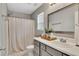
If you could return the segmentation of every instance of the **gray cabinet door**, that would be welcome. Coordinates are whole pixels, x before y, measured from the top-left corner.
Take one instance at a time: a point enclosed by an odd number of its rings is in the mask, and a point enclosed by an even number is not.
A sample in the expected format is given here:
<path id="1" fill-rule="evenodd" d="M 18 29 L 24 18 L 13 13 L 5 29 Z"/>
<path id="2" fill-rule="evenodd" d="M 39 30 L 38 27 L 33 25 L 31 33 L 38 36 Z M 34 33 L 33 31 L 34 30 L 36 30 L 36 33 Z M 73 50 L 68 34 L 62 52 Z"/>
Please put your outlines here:
<path id="1" fill-rule="evenodd" d="M 41 49 L 45 50 L 45 44 L 42 44 L 41 42 Z"/>
<path id="2" fill-rule="evenodd" d="M 62 53 L 52 48 L 48 47 L 46 47 L 46 51 L 49 53 L 54 56 L 61 56 L 62 54 Z"/>
<path id="3" fill-rule="evenodd" d="M 50 56 L 47 52 L 41 49 L 41 56 Z"/>
<path id="4" fill-rule="evenodd" d="M 35 45 L 34 48 L 34 54 L 35 56 L 39 56 L 39 47 Z"/>

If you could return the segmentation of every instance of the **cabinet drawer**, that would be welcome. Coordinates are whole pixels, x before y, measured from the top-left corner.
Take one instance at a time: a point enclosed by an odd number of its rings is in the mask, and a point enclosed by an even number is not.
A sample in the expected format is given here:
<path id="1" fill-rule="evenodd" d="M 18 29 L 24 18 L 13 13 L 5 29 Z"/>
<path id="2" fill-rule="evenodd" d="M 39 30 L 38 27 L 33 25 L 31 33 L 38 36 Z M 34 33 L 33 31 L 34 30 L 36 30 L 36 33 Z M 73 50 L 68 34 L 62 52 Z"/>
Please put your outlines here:
<path id="1" fill-rule="evenodd" d="M 41 43 L 41 49 L 45 50 L 45 45 Z"/>
<path id="2" fill-rule="evenodd" d="M 41 49 L 41 56 L 50 56 L 47 52 Z"/>
<path id="3" fill-rule="evenodd" d="M 47 52 L 54 56 L 61 56 L 62 54 L 62 53 L 54 49 L 47 46 L 46 49 Z"/>

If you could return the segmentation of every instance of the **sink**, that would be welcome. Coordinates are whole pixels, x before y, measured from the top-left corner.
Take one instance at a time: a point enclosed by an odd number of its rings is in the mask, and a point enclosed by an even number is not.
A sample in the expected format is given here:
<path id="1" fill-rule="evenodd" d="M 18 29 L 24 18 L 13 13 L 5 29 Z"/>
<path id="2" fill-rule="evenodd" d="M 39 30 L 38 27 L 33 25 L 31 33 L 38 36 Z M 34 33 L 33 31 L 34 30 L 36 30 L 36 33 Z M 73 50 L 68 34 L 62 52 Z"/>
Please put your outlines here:
<path id="1" fill-rule="evenodd" d="M 75 39 L 63 37 L 58 37 L 58 41 L 64 43 L 72 45 L 76 45 L 76 43 Z"/>

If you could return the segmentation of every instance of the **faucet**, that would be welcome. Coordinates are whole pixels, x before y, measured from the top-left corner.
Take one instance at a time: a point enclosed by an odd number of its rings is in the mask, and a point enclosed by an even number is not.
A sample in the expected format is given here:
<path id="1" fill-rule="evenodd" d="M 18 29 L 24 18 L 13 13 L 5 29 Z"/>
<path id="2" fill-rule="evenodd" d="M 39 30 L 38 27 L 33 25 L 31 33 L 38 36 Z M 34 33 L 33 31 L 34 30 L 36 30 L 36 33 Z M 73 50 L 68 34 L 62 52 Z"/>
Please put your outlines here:
<path id="1" fill-rule="evenodd" d="M 66 43 L 66 39 L 61 38 L 60 41 L 61 42 Z"/>

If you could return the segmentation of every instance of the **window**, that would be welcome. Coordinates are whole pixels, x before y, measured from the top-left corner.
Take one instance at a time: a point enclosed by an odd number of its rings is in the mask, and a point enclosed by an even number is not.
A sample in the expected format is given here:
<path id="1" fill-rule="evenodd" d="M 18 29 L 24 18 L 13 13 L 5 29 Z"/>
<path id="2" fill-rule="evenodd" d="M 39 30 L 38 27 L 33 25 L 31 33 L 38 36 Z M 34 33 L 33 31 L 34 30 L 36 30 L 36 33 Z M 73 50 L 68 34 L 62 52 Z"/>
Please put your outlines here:
<path id="1" fill-rule="evenodd" d="M 44 31 L 44 12 L 40 13 L 37 17 L 37 30 Z"/>

